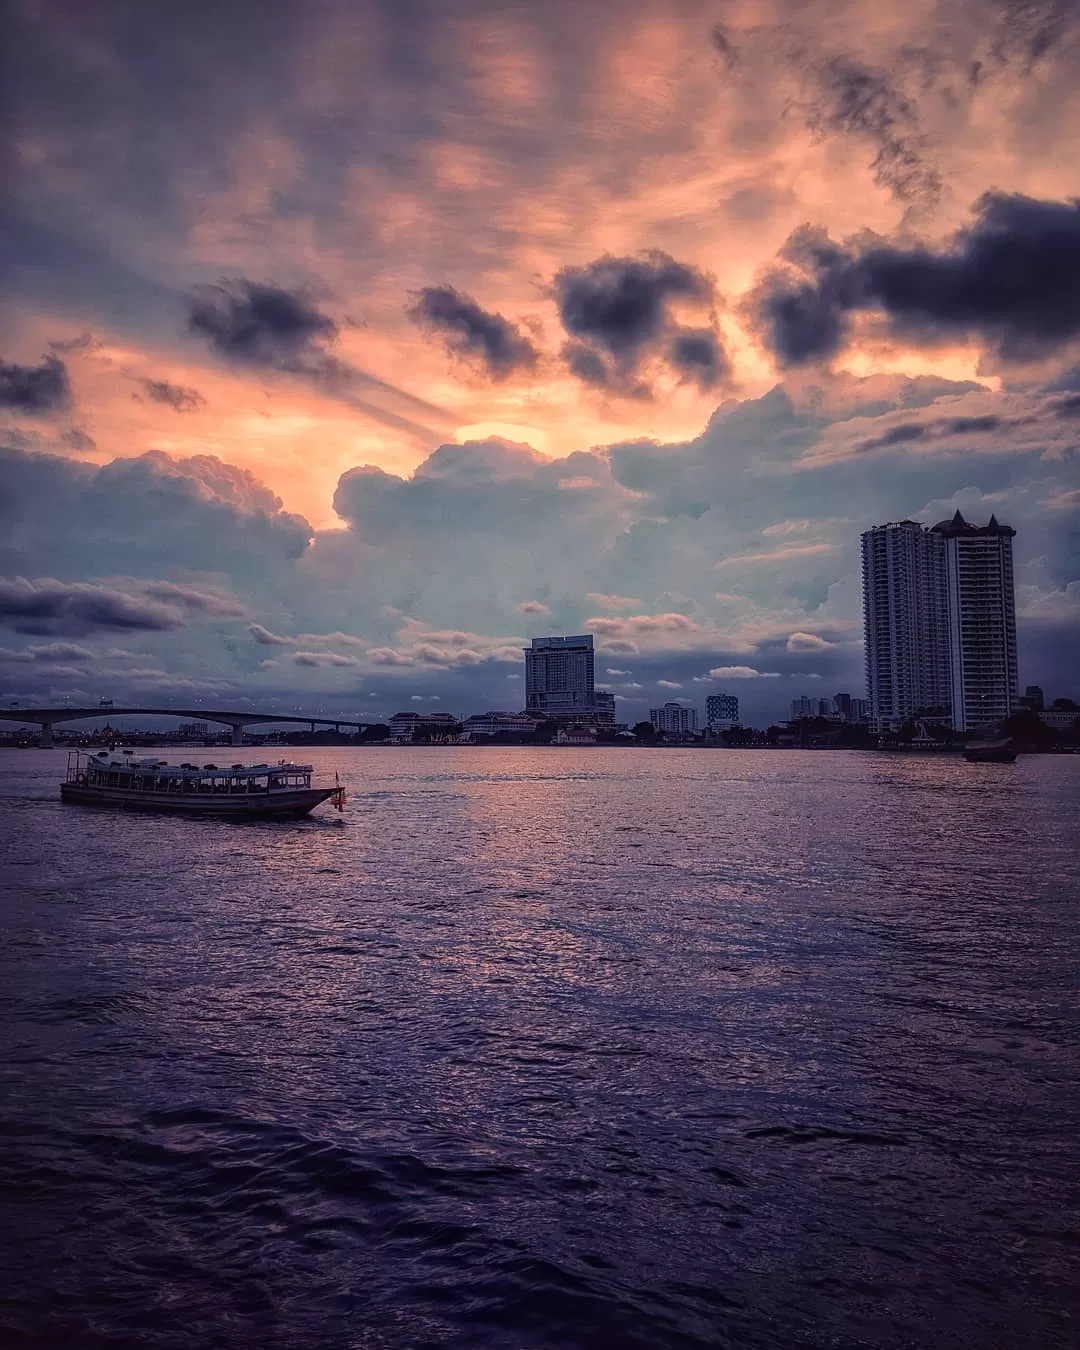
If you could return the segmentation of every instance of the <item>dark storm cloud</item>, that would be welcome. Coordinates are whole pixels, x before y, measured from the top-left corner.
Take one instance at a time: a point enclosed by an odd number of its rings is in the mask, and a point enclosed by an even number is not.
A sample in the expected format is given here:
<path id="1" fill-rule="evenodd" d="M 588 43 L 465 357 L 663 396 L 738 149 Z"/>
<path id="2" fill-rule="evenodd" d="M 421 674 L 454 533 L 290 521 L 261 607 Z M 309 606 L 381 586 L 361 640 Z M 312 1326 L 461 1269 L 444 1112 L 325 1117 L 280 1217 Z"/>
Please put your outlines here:
<path id="1" fill-rule="evenodd" d="M 207 341 L 214 354 L 228 363 L 297 376 L 380 422 L 408 433 L 419 441 L 429 443 L 439 438 L 434 428 L 447 421 L 447 414 L 441 409 L 355 367 L 326 349 L 338 336 L 339 324 L 318 309 L 309 293 L 241 278 L 196 288 L 188 296 L 188 329 Z"/>
<path id="2" fill-rule="evenodd" d="M 674 368 L 703 389 L 713 388 L 731 375 L 731 366 L 726 354 L 715 333 L 710 329 L 694 329 L 678 332 L 670 345 L 669 360 Z"/>
<path id="3" fill-rule="evenodd" d="M 974 436 L 983 436 L 1009 424 L 1008 420 L 996 415 L 944 418 L 917 423 L 905 423 L 894 426 L 881 435 L 858 442 L 853 448 L 856 453 L 867 453 L 926 440 L 938 441 L 953 437 Z M 1025 419 L 1013 419 L 1012 425 L 1020 425 Z"/>
<path id="4" fill-rule="evenodd" d="M 450 353 L 459 357 L 476 359 L 492 379 L 503 380 L 515 373 L 534 369 L 538 355 L 534 345 L 517 326 L 499 314 L 485 310 L 471 297 L 446 285 L 421 289 L 408 312 L 413 320 L 440 335 Z"/>
<path id="5" fill-rule="evenodd" d="M 836 356 L 850 338 L 851 314 L 861 311 L 883 314 L 892 334 L 916 345 L 932 345 L 950 339 L 977 338 L 1006 362 L 1033 359 L 1058 351 L 1080 335 L 1080 201 L 1056 202 L 991 192 L 978 201 L 973 226 L 956 233 L 950 247 L 939 253 L 925 246 L 903 247 L 873 237 L 836 244 L 823 232 L 805 227 L 792 236 L 781 255 L 789 266 L 770 272 L 749 297 L 748 311 L 759 336 L 783 366 L 795 366 Z"/>
<path id="6" fill-rule="evenodd" d="M 135 597 L 112 588 L 94 584 L 63 582 L 49 578 L 30 580 L 20 578 L 0 578 L 0 623 L 20 633 L 77 635 L 99 631 L 168 631 L 184 627 L 184 620 L 175 609 L 147 598 Z"/>
<path id="7" fill-rule="evenodd" d="M 323 355 L 322 345 L 336 336 L 337 326 L 331 318 L 320 312 L 307 294 L 241 278 L 196 289 L 189 297 L 188 328 L 208 341 L 213 351 L 223 359 L 241 364 L 295 371 L 305 358 Z"/>
<path id="8" fill-rule="evenodd" d="M 563 358 L 570 372 L 584 383 L 596 388 L 604 388 L 608 386 L 610 379 L 609 369 L 603 358 L 592 348 L 580 342 L 572 342 L 564 345 L 562 352 Z"/>
<path id="9" fill-rule="evenodd" d="M 584 266 L 563 268 L 554 278 L 554 291 L 561 321 L 571 340 L 562 352 L 571 371 L 589 385 L 638 391 L 633 381 L 643 360 L 672 329 L 671 305 L 680 300 L 707 306 L 714 300 L 713 282 L 701 269 L 682 263 L 656 249 L 637 257 L 605 256 Z M 683 354 L 693 364 L 693 350 L 702 355 L 700 343 L 692 350 L 684 347 Z M 687 373 L 685 363 L 679 373 Z"/>
<path id="10" fill-rule="evenodd" d="M 56 356 L 45 356 L 38 366 L 30 366 L 0 362 L 0 408 L 7 408 L 19 413 L 34 415 L 45 415 L 66 410 L 72 403 L 72 393 L 65 363 Z"/>
<path id="11" fill-rule="evenodd" d="M 171 407 L 178 412 L 193 411 L 205 405 L 205 400 L 201 394 L 193 388 L 164 381 L 146 378 L 139 381 L 147 398 L 154 402 Z"/>

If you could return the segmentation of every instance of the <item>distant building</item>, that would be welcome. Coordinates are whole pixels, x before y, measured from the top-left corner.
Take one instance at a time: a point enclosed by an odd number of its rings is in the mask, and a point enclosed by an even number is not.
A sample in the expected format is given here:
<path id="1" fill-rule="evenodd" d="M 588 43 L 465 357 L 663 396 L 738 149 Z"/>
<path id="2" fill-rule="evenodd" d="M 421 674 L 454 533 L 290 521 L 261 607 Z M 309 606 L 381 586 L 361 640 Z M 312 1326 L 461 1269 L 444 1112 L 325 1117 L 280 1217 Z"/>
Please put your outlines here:
<path id="1" fill-rule="evenodd" d="M 1023 702 L 1031 709 L 1035 711 L 1039 711 L 1043 710 L 1045 703 L 1044 691 L 1039 685 L 1028 685 L 1025 689 L 1023 698 Z"/>
<path id="2" fill-rule="evenodd" d="M 389 722 L 390 741 L 397 744 L 417 742 L 438 743 L 454 743 L 460 735 L 461 726 L 456 717 L 447 713 L 431 713 L 401 712 L 392 716 Z"/>
<path id="3" fill-rule="evenodd" d="M 992 517 L 986 527 L 973 526 L 959 513 L 927 530 L 913 520 L 878 526 L 862 534 L 863 584 L 867 687 L 874 730 L 893 731 L 921 714 L 947 716 L 955 730 L 965 731 L 1002 721 L 1018 706 L 1017 663 L 1012 548 L 1015 531 Z"/>
<path id="4" fill-rule="evenodd" d="M 208 737 L 208 723 L 200 721 L 179 724 L 177 736 L 183 740 L 202 740 Z"/>
<path id="5" fill-rule="evenodd" d="M 464 720 L 461 728 L 463 737 L 470 739 L 488 738 L 507 733 L 520 736 L 535 735 L 540 719 L 536 714 L 493 711 L 485 713 L 472 715 Z"/>
<path id="6" fill-rule="evenodd" d="M 737 696 L 728 694 L 716 694 L 706 696 L 706 725 L 711 730 L 725 730 L 739 723 L 739 702 Z"/>
<path id="7" fill-rule="evenodd" d="M 847 693 L 837 693 L 832 700 L 832 714 L 837 720 L 848 723 L 859 723 L 868 721 L 868 705 L 867 700 L 852 696 Z"/>
<path id="8" fill-rule="evenodd" d="M 1012 544 L 1016 530 L 1000 524 L 992 514 L 986 527 L 977 527 L 966 522 L 958 509 L 953 518 L 935 525 L 931 532 L 944 540 L 948 603 L 949 667 L 953 729 L 963 731 L 993 725 L 1008 717 L 1018 706 L 1017 652 Z"/>
<path id="9" fill-rule="evenodd" d="M 667 702 L 662 707 L 650 709 L 650 722 L 658 734 L 678 735 L 690 735 L 697 731 L 697 709 L 675 702 Z"/>
<path id="10" fill-rule="evenodd" d="M 596 732 L 594 728 L 581 725 L 568 725 L 560 728 L 555 739 L 555 745 L 596 745 Z"/>
<path id="11" fill-rule="evenodd" d="M 1055 706 L 1049 709 L 1038 710 L 1038 716 L 1041 722 L 1046 726 L 1059 731 L 1070 730 L 1080 719 L 1080 707 L 1064 708 Z"/>
<path id="12" fill-rule="evenodd" d="M 608 692 L 596 690 L 593 635 L 555 636 L 534 638 L 529 648 L 524 649 L 525 667 L 526 710 L 551 720 L 581 724 L 613 724 L 615 715 L 614 695 Z"/>
<path id="13" fill-rule="evenodd" d="M 897 730 L 921 711 L 949 705 L 948 613 L 943 538 L 914 521 L 906 520 L 875 527 L 861 535 L 865 640 L 866 682 L 873 726 L 876 731 Z"/>
<path id="14" fill-rule="evenodd" d="M 791 700 L 791 720 L 797 720 L 805 718 L 830 718 L 834 716 L 833 703 L 831 699 L 801 696 Z"/>

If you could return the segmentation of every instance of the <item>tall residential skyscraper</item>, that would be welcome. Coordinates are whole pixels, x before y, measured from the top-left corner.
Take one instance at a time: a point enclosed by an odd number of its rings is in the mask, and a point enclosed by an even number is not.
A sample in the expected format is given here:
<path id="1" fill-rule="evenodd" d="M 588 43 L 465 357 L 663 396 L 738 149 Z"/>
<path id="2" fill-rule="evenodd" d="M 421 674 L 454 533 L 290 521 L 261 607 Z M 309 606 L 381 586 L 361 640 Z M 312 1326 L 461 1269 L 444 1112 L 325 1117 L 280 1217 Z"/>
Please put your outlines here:
<path id="1" fill-rule="evenodd" d="M 943 539 L 914 521 L 906 520 L 875 527 L 862 535 L 862 559 L 866 679 L 872 725 L 877 731 L 895 730 L 921 712 L 947 711 L 950 699 L 948 671 L 948 622 Z"/>
<path id="2" fill-rule="evenodd" d="M 706 722 L 710 729 L 725 729 L 739 722 L 739 704 L 737 696 L 729 694 L 716 694 L 706 696 Z"/>
<path id="3" fill-rule="evenodd" d="M 958 509 L 951 521 L 942 521 L 932 529 L 944 542 L 949 614 L 949 661 L 953 728 L 967 731 L 1000 722 L 1019 707 L 1012 541 L 1016 531 L 992 517 L 984 528 L 966 523 Z"/>
<path id="4" fill-rule="evenodd" d="M 921 714 L 949 715 L 954 729 L 967 730 L 999 721 L 1015 709 L 1017 696 L 1016 648 L 1011 543 L 1015 531 L 992 518 L 985 528 L 967 524 L 958 510 L 954 518 L 927 529 L 910 520 L 875 527 L 862 535 L 863 583 L 867 686 L 872 724 L 876 730 L 893 730 Z"/>
<path id="5" fill-rule="evenodd" d="M 592 635 L 535 637 L 529 648 L 524 649 L 525 663 L 526 709 L 554 719 L 594 717 L 598 709 L 594 680 L 594 652 Z"/>

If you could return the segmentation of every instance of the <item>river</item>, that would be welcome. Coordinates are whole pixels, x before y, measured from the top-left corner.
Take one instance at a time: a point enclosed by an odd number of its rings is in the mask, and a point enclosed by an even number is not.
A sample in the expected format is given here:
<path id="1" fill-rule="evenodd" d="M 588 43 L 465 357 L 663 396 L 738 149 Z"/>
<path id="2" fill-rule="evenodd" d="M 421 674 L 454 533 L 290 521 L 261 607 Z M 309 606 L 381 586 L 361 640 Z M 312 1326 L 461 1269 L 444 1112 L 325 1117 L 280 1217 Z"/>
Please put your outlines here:
<path id="1" fill-rule="evenodd" d="M 6 1349 L 362 1350 L 454 1346 L 504 1350 L 718 1347 L 746 1350 L 1050 1350 L 1080 1338 L 1080 1221 L 1077 1216 L 1080 917 L 1080 756 L 1024 757 L 1010 767 L 887 754 L 639 749 L 377 748 L 302 750 L 324 778 L 340 772 L 350 803 L 301 823 L 237 823 L 112 813 L 58 804 L 64 752 L 0 750 L 0 1049 L 0 1341 Z"/>

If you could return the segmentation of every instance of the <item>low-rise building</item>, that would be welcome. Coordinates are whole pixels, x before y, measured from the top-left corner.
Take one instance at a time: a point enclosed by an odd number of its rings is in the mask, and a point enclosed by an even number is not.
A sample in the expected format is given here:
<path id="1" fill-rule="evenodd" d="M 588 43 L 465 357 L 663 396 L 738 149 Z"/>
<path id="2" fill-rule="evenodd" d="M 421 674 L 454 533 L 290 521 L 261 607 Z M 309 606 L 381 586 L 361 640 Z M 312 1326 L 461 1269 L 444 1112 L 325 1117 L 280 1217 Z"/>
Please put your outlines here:
<path id="1" fill-rule="evenodd" d="M 404 744 L 417 742 L 449 744 L 457 742 L 462 726 L 454 715 L 446 713 L 431 713 L 403 712 L 392 715 L 389 724 L 391 743 Z"/>
<path id="2" fill-rule="evenodd" d="M 661 707 L 650 709 L 650 722 L 658 734 L 675 735 L 692 735 L 697 729 L 697 713 L 695 708 L 676 702 L 669 701 Z"/>
<path id="3" fill-rule="evenodd" d="M 491 711 L 472 715 L 463 721 L 461 728 L 463 739 L 471 740 L 493 737 L 500 734 L 510 734 L 520 736 L 535 735 L 537 727 L 542 718 L 528 712 L 513 713 L 505 711 Z"/>

